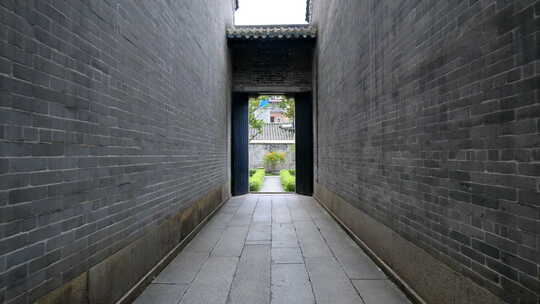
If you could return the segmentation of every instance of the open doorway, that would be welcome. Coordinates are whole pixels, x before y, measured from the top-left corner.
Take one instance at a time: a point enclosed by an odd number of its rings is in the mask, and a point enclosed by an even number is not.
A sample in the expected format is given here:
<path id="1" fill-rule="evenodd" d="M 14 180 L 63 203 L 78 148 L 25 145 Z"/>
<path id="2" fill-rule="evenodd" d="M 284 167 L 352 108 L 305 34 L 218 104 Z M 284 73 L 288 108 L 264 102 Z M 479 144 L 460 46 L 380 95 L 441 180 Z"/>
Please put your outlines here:
<path id="1" fill-rule="evenodd" d="M 295 97 L 282 94 L 257 94 L 249 98 L 248 105 L 248 118 L 249 128 L 248 133 L 249 177 L 249 191 L 256 193 L 272 193 L 295 192 L 296 188 L 295 117 Z"/>
<path id="2" fill-rule="evenodd" d="M 294 192 L 306 195 L 313 195 L 313 122 L 312 99 L 311 92 L 307 92 L 284 94 L 255 94 L 240 92 L 233 92 L 231 118 L 232 125 L 231 140 L 231 189 L 233 195 L 242 195 L 250 192 L 250 182 L 256 174 L 262 175 L 263 179 L 259 189 L 251 188 L 251 192 L 263 192 L 264 181 L 267 177 L 271 180 L 277 181 L 284 190 L 276 191 L 264 191 L 264 193 L 281 192 Z M 279 142 L 280 146 L 274 146 L 269 149 L 265 148 L 257 148 L 262 156 L 258 160 L 253 146 L 250 162 L 250 141 L 252 145 L 260 143 L 256 140 L 266 139 L 250 126 L 250 119 L 254 119 L 253 115 L 261 120 L 261 115 L 268 115 L 262 122 L 270 124 L 273 116 L 279 132 L 287 132 L 286 142 Z M 276 162 L 270 161 L 265 162 L 264 156 L 271 152 L 284 153 L 284 160 L 278 156 Z M 285 175 L 286 182 L 295 185 L 283 186 L 281 175 Z M 275 106 L 267 106 L 272 98 Z M 283 116 L 289 116 L 286 121 Z M 274 111 L 277 107 L 282 110 Z M 260 169 L 265 169 L 262 174 Z M 264 141 L 263 145 L 269 143 Z M 289 111 L 289 114 L 282 113 Z"/>

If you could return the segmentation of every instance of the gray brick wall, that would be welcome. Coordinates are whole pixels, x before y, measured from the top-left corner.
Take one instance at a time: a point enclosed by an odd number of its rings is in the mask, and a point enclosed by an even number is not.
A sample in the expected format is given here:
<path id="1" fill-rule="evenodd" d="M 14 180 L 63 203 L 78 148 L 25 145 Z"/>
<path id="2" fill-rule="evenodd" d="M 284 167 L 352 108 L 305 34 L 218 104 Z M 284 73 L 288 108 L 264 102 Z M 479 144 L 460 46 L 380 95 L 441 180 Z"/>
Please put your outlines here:
<path id="1" fill-rule="evenodd" d="M 314 0 L 314 22 L 318 25 L 317 64 L 318 116 L 317 181 L 448 265 L 510 303 L 538 303 L 540 295 L 540 51 L 540 1 L 527 0 L 433 1 L 396 0 L 392 1 Z"/>
<path id="2" fill-rule="evenodd" d="M 313 42 L 309 40 L 294 40 L 277 41 L 273 40 L 267 41 L 263 40 L 251 41 L 234 41 L 230 42 L 232 51 L 233 71 L 233 89 L 236 91 L 247 91 L 252 92 L 268 90 L 275 91 L 283 90 L 287 92 L 296 91 L 310 91 L 312 84 L 312 57 L 311 52 Z"/>
<path id="3" fill-rule="evenodd" d="M 1 0 L 0 5 L 0 303 L 29 302 L 65 283 L 125 246 L 170 215 L 188 207 L 189 203 L 228 182 L 228 98 L 230 90 L 229 66 L 224 27 L 232 22 L 232 1 L 157 1 L 103 0 L 89 1 Z"/>

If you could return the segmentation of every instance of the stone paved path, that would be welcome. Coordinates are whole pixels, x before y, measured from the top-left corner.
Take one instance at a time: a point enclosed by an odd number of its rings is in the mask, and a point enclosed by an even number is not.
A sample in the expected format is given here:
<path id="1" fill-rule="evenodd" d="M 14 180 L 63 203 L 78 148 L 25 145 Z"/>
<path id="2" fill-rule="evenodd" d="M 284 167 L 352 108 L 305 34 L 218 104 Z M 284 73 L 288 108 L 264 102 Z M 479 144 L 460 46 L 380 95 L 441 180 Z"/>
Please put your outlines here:
<path id="1" fill-rule="evenodd" d="M 265 176 L 264 182 L 260 192 L 285 192 L 281 183 L 280 178 L 279 176 Z"/>
<path id="2" fill-rule="evenodd" d="M 224 304 L 231 303 L 262 304 L 266 303 L 279 304 L 283 303 L 292 304 L 314 303 L 325 304 L 387 304 L 410 303 L 407 299 L 321 207 L 310 197 L 291 194 L 273 195 L 252 194 L 230 199 L 190 243 L 159 275 L 134 303 L 141 304 Z"/>

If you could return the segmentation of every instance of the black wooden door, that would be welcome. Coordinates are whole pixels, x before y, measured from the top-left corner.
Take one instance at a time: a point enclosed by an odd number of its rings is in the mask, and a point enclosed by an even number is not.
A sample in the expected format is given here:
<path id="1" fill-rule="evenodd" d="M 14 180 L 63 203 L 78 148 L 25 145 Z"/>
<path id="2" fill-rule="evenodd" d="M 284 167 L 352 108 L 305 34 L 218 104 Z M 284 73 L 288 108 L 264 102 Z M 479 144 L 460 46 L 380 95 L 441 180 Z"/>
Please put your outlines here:
<path id="1" fill-rule="evenodd" d="M 313 191 L 313 124 L 312 101 L 312 95 L 311 92 L 295 94 L 296 119 L 295 123 L 296 135 L 296 192 L 305 195 L 312 195 Z"/>
<path id="2" fill-rule="evenodd" d="M 231 168 L 231 190 L 233 196 L 246 194 L 249 190 L 249 184 L 248 179 L 249 175 L 248 166 L 248 99 L 249 97 L 247 93 L 232 93 L 232 108 L 231 117 L 232 121 L 231 144 L 231 157 L 232 161 Z"/>

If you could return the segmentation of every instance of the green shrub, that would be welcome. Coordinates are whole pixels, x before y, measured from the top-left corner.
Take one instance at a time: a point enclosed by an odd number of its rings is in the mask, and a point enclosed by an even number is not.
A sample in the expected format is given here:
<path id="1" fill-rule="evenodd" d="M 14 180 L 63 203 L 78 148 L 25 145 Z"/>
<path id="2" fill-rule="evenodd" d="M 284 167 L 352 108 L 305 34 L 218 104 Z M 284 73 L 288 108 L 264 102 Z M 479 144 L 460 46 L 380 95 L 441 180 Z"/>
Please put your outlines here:
<path id="1" fill-rule="evenodd" d="M 263 169 L 257 169 L 253 175 L 249 177 L 249 185 L 250 191 L 259 191 L 261 188 L 263 184 L 265 175 L 265 170 Z"/>
<path id="2" fill-rule="evenodd" d="M 295 176 L 295 169 L 291 169 L 288 171 L 292 174 L 291 175 Z"/>
<path id="3" fill-rule="evenodd" d="M 285 191 L 290 192 L 294 192 L 295 190 L 295 184 L 296 180 L 295 176 L 291 174 L 290 170 L 281 170 L 280 173 L 280 177 L 281 183 Z"/>
<path id="4" fill-rule="evenodd" d="M 264 155 L 263 160 L 270 172 L 274 172 L 276 170 L 276 166 L 280 163 L 284 163 L 285 161 L 285 153 L 283 152 L 268 152 L 268 153 Z"/>
<path id="5" fill-rule="evenodd" d="M 250 178 L 254 173 L 255 175 L 256 170 L 257 169 L 249 169 L 249 174 Z"/>

